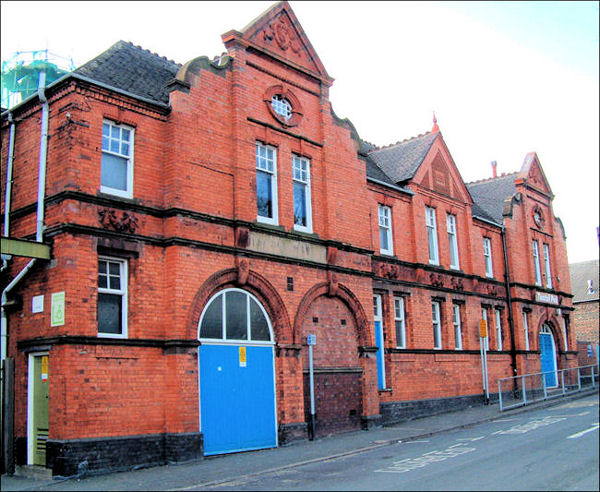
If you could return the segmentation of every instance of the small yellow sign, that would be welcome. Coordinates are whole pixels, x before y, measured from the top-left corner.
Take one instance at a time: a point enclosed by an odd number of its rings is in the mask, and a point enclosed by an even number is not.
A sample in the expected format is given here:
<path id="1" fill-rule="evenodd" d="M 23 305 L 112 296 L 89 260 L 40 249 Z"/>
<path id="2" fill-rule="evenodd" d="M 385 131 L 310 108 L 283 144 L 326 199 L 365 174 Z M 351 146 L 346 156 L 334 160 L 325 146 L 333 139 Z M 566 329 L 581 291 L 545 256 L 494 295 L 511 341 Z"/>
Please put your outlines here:
<path id="1" fill-rule="evenodd" d="M 41 378 L 42 382 L 47 382 L 48 378 L 49 357 L 46 355 L 41 357 Z"/>
<path id="2" fill-rule="evenodd" d="M 487 332 L 487 321 L 484 319 L 480 319 L 479 323 L 480 337 L 483 338 L 487 337 L 488 333 Z"/>
<path id="3" fill-rule="evenodd" d="M 239 347 L 239 363 L 240 367 L 246 367 L 246 347 Z"/>

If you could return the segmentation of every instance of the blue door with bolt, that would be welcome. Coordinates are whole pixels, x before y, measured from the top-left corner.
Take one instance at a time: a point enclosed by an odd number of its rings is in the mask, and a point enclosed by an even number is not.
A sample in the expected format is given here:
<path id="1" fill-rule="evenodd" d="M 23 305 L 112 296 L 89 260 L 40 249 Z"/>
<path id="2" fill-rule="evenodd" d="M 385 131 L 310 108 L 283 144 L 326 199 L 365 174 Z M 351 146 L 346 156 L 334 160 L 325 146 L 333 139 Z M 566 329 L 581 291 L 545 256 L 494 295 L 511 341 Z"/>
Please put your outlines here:
<path id="1" fill-rule="evenodd" d="M 204 455 L 212 455 L 272 447 L 277 447 L 277 436 L 275 406 L 273 361 L 273 346 L 211 345 L 201 345 L 200 350 L 200 370 L 201 424 L 204 441 Z"/>
<path id="2" fill-rule="evenodd" d="M 544 374 L 545 383 L 546 387 L 557 387 L 556 362 L 556 352 L 554 340 L 550 330 L 545 324 L 540 332 L 539 341 L 541 364 L 541 370 Z"/>

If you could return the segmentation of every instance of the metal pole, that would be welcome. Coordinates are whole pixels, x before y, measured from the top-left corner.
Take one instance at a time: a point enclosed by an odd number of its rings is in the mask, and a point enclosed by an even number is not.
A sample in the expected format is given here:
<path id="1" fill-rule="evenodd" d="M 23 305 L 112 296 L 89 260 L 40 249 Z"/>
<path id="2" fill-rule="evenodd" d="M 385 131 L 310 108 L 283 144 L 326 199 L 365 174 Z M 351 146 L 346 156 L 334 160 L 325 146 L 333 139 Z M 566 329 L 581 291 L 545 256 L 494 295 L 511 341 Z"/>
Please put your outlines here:
<path id="1" fill-rule="evenodd" d="M 313 348 L 311 343 L 309 346 L 309 370 L 310 392 L 311 418 L 311 427 L 310 440 L 314 440 L 316 426 L 315 425 L 315 414 L 314 391 L 314 380 L 313 373 L 314 375 L 313 366 Z"/>
<path id="2" fill-rule="evenodd" d="M 577 370 L 578 382 L 578 390 L 581 390 L 581 378 L 580 369 L 578 366 Z"/>
<path id="3" fill-rule="evenodd" d="M 489 381 L 488 376 L 487 355 L 487 351 L 485 347 L 486 344 L 484 344 L 484 352 L 485 372 L 485 384 L 486 400 L 486 404 L 489 404 Z M 488 339 L 488 337 L 486 337 L 486 342 Z"/>
<path id="4" fill-rule="evenodd" d="M 525 376 L 523 376 L 521 377 L 522 381 L 523 401 L 524 404 L 528 403 L 527 402 L 526 390 L 525 381 Z"/>
<path id="5" fill-rule="evenodd" d="M 561 370 L 561 379 L 562 391 L 563 397 L 565 394 L 564 375 L 565 370 Z"/>
<path id="6" fill-rule="evenodd" d="M 545 373 L 542 373 L 542 383 L 543 387 L 544 399 L 547 399 L 547 393 L 546 382 Z"/>
<path id="7" fill-rule="evenodd" d="M 499 409 L 501 413 L 503 410 L 502 397 L 501 380 L 498 380 L 498 386 L 499 404 Z"/>
<path id="8" fill-rule="evenodd" d="M 483 339 L 480 335 L 480 350 L 481 362 L 482 378 L 482 382 L 484 395 L 485 395 L 486 387 L 486 383 L 484 361 L 484 352 L 483 343 Z"/>

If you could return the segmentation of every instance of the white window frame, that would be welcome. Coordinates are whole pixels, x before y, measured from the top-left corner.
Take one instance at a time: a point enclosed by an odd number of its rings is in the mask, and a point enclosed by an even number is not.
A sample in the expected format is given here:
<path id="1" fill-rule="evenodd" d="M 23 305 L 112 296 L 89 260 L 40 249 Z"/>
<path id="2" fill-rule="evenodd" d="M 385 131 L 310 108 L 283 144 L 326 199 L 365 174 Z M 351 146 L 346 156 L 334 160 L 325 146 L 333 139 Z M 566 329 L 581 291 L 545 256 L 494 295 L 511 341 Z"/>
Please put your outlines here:
<path id="1" fill-rule="evenodd" d="M 540 264 L 539 249 L 539 245 L 537 240 L 532 240 L 533 256 L 535 276 L 535 285 L 540 286 L 542 285 L 541 272 Z"/>
<path id="2" fill-rule="evenodd" d="M 100 177 L 100 192 L 126 198 L 133 198 L 133 186 L 134 164 L 134 141 L 135 137 L 134 132 L 134 128 L 126 125 L 118 124 L 109 120 L 103 120 L 103 130 L 105 125 L 109 125 L 110 130 L 108 134 L 112 135 L 112 128 L 127 129 L 130 133 L 130 140 L 127 142 L 129 146 L 129 153 L 125 154 L 118 152 L 111 151 L 110 149 L 104 149 L 103 142 L 101 146 L 102 154 L 111 155 L 127 159 L 126 180 L 126 190 L 122 190 L 103 185 L 102 184 L 102 177 Z M 121 143 L 126 142 L 119 137 L 119 148 L 121 148 Z M 109 142 L 116 139 L 109 136 Z M 104 135 L 102 134 L 102 140 L 104 143 Z M 101 163 L 101 176 L 102 174 L 102 161 Z"/>
<path id="3" fill-rule="evenodd" d="M 439 265 L 439 252 L 437 234 L 436 217 L 435 212 L 435 208 L 430 207 L 426 207 L 426 222 L 427 234 L 429 257 L 429 264 Z M 432 245 L 433 247 L 433 252 L 432 249 Z"/>
<path id="4" fill-rule="evenodd" d="M 496 337 L 497 346 L 497 350 L 502 352 L 503 348 L 502 328 L 501 321 L 501 310 L 499 309 L 495 309 L 495 319 L 497 338 Z"/>
<path id="5" fill-rule="evenodd" d="M 456 216 L 452 214 L 447 214 L 447 229 L 449 245 L 450 263 L 450 269 L 459 269 L 459 255 L 457 238 L 456 227 Z"/>
<path id="6" fill-rule="evenodd" d="M 392 222 L 392 212 L 390 207 L 384 205 L 378 204 L 378 219 L 380 238 L 380 254 L 393 255 L 393 245 Z M 389 248 L 385 249 L 381 243 L 381 236 L 382 232 L 386 235 Z"/>
<path id="7" fill-rule="evenodd" d="M 210 300 L 206 303 L 198 323 L 198 339 L 202 341 L 202 344 L 235 345 L 271 346 L 275 344 L 274 333 L 270 317 L 261 302 L 251 293 L 242 289 L 236 288 L 226 288 L 213 295 Z M 226 294 L 229 292 L 238 292 L 246 295 L 246 339 L 239 339 L 227 338 L 226 330 L 227 318 L 227 303 Z M 201 337 L 201 330 L 204 319 L 210 305 L 220 296 L 222 296 L 221 315 L 221 338 L 211 338 Z M 250 305 L 251 299 L 257 304 L 266 320 L 269 332 L 269 340 L 252 340 Z"/>
<path id="8" fill-rule="evenodd" d="M 104 294 L 121 295 L 121 333 L 112 333 L 100 332 L 98 327 L 98 332 L 97 336 L 103 338 L 128 338 L 128 263 L 125 259 L 106 256 L 98 256 L 98 262 L 103 261 L 107 261 L 107 288 L 98 287 L 97 290 L 98 294 Z M 120 289 L 110 289 L 110 283 L 109 268 L 108 266 L 109 262 L 118 263 L 119 265 Z M 98 270 L 97 274 L 100 274 Z"/>
<path id="9" fill-rule="evenodd" d="M 529 336 L 528 317 L 528 313 L 527 311 L 523 311 L 523 323 L 524 327 L 525 345 L 525 350 L 529 351 L 530 349 Z"/>
<path id="10" fill-rule="evenodd" d="M 292 155 L 292 167 L 293 181 L 298 183 L 304 185 L 304 189 L 306 205 L 306 226 L 295 223 L 295 214 L 294 217 L 294 229 L 301 232 L 312 233 L 312 215 L 311 192 L 311 182 L 310 175 L 311 171 L 310 160 L 306 158 L 295 155 Z M 304 170 L 301 165 L 306 165 Z M 293 206 L 295 202 L 293 199 Z"/>
<path id="11" fill-rule="evenodd" d="M 492 256 L 491 239 L 484 236 L 483 241 L 483 249 L 484 253 L 485 271 L 486 277 L 493 278 L 493 267 Z"/>
<path id="12" fill-rule="evenodd" d="M 271 105 L 274 112 L 280 116 L 287 122 L 293 116 L 292 110 L 292 106 L 290 102 L 279 94 L 274 94 L 271 99 Z"/>
<path id="13" fill-rule="evenodd" d="M 442 338 L 441 315 L 441 307 L 439 301 L 432 301 L 432 323 L 434 335 L 434 349 L 441 350 L 443 345 Z M 436 346 L 436 337 L 439 342 Z"/>
<path id="14" fill-rule="evenodd" d="M 396 344 L 397 348 L 404 349 L 406 348 L 406 330 L 405 317 L 404 302 L 404 298 L 400 296 L 394 296 L 394 318 L 396 334 Z M 401 340 L 399 340 L 398 333 L 402 334 L 401 335 Z"/>
<path id="15" fill-rule="evenodd" d="M 273 225 L 278 225 L 278 206 L 277 183 L 277 150 L 275 147 L 258 142 L 255 142 L 255 155 L 257 179 L 257 187 L 256 191 L 257 205 L 257 221 L 263 223 Z M 266 217 L 258 214 L 258 175 L 259 171 L 271 175 L 272 214 L 272 217 Z M 267 151 L 271 151 L 273 156 L 272 160 L 265 156 L 259 155 L 259 148 L 265 149 L 265 155 L 267 155 Z M 261 163 L 264 159 L 266 166 L 261 166 Z M 273 169 L 269 169 L 268 165 L 270 161 Z"/>
<path id="16" fill-rule="evenodd" d="M 547 243 L 543 243 L 543 247 L 544 263 L 546 279 L 546 288 L 552 288 L 552 281 L 551 272 L 550 257 L 549 246 Z"/>
<path id="17" fill-rule="evenodd" d="M 463 350 L 462 339 L 462 331 L 461 312 L 459 304 L 452 304 L 453 316 L 453 322 L 455 338 L 455 350 Z"/>

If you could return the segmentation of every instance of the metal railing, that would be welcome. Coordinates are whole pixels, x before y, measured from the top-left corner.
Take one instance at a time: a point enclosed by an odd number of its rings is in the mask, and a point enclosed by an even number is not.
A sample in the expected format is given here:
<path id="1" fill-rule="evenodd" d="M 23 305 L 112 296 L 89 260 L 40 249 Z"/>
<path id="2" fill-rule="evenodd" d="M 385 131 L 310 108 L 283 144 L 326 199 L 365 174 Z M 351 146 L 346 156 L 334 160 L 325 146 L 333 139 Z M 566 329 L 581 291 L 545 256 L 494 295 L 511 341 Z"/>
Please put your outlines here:
<path id="1" fill-rule="evenodd" d="M 498 394 L 500 411 L 562 396 L 597 387 L 599 383 L 598 365 L 587 365 L 568 369 L 528 374 L 498 379 Z"/>

